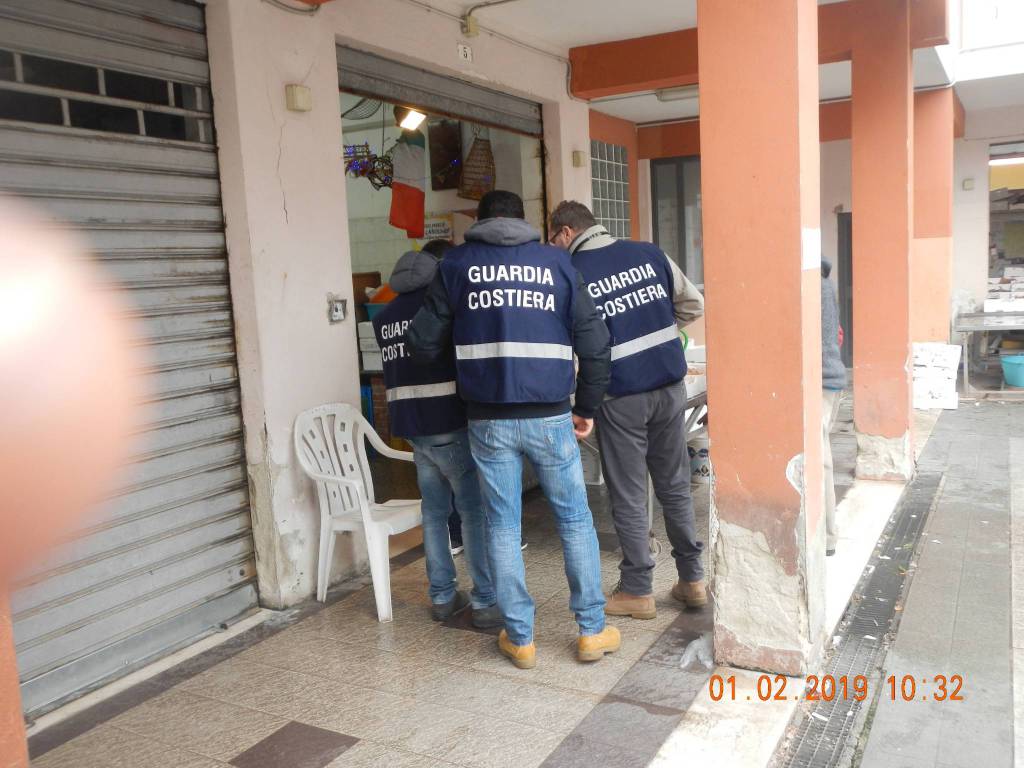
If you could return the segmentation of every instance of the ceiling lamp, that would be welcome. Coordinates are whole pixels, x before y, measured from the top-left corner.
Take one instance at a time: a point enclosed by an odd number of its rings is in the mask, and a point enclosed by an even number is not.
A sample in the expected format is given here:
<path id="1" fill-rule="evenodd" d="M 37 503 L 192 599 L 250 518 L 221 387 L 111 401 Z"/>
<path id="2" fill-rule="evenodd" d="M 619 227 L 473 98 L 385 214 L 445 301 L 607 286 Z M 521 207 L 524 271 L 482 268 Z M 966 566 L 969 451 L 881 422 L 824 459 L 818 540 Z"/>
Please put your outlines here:
<path id="1" fill-rule="evenodd" d="M 659 89 L 655 92 L 658 100 L 662 102 L 668 102 L 698 99 L 699 89 L 698 85 L 689 85 L 685 86 Z"/>
<path id="2" fill-rule="evenodd" d="M 416 130 L 425 119 L 426 115 L 414 109 L 410 109 L 405 117 L 400 123 L 400 127 L 406 130 Z"/>

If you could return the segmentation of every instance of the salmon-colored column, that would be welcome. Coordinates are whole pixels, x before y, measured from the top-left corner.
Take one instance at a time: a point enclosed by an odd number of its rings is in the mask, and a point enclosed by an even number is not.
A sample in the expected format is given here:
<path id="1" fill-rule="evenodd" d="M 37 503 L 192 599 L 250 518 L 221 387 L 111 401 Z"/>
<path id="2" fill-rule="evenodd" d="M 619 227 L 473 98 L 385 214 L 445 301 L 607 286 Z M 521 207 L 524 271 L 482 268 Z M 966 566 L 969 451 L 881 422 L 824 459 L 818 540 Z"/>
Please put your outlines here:
<path id="1" fill-rule="evenodd" d="M 21 702 L 12 626 L 6 586 L 0 583 L 0 768 L 27 768 L 29 764 Z"/>
<path id="2" fill-rule="evenodd" d="M 914 100 L 914 135 L 913 154 L 914 176 L 913 218 L 914 222 L 910 277 L 910 321 L 912 342 L 948 342 L 950 334 L 953 248 L 952 243 L 955 103 L 953 88 L 916 93 Z"/>
<path id="3" fill-rule="evenodd" d="M 820 654 L 824 620 L 824 523 L 822 515 L 819 165 L 817 33 L 816 0 L 698 0 L 698 30 L 701 71 L 701 140 L 711 447 L 716 475 L 713 500 L 718 532 L 713 543 L 715 614 L 715 657 L 720 663 L 788 674 L 803 674 Z M 772 120 L 751 119 L 758 115 L 772 115 Z"/>
<path id="4" fill-rule="evenodd" d="M 865 478 L 907 480 L 913 474 L 910 343 L 910 258 L 913 217 L 912 183 L 913 163 L 913 77 L 910 38 L 909 0 L 852 0 L 858 20 L 854 37 L 852 84 L 853 319 L 854 331 L 854 404 L 858 446 L 857 476 Z"/>

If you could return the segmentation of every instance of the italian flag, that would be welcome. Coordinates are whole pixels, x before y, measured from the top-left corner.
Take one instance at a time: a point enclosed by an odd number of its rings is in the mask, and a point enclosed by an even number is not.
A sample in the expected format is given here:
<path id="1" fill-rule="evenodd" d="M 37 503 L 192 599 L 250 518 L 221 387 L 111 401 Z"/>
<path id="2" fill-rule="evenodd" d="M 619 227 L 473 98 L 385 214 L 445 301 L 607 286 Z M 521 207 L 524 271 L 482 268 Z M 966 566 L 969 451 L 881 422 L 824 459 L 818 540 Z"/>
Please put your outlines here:
<path id="1" fill-rule="evenodd" d="M 423 134 L 419 131 L 403 131 L 392 151 L 393 174 L 392 181 L 392 199 L 389 222 L 394 227 L 405 230 L 409 238 L 422 238 L 424 234 L 425 200 L 425 180 L 426 142 Z"/>

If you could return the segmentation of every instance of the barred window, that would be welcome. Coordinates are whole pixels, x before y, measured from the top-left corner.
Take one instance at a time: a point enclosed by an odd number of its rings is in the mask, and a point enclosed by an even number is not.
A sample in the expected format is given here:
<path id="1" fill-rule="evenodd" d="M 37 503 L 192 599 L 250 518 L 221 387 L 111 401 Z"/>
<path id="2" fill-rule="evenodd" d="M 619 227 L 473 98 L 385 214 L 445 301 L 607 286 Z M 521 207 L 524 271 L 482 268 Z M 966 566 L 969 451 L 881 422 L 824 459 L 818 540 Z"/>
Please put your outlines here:
<path id="1" fill-rule="evenodd" d="M 595 140 L 591 140 L 592 196 L 594 214 L 599 223 L 605 227 L 611 235 L 621 238 L 628 238 L 632 237 L 631 229 L 628 155 L 625 147 Z"/>
<path id="2" fill-rule="evenodd" d="M 205 85 L 190 84 L 9 50 L 0 50 L 0 119 L 46 124 L 105 132 L 212 144 L 213 134 L 209 90 Z"/>

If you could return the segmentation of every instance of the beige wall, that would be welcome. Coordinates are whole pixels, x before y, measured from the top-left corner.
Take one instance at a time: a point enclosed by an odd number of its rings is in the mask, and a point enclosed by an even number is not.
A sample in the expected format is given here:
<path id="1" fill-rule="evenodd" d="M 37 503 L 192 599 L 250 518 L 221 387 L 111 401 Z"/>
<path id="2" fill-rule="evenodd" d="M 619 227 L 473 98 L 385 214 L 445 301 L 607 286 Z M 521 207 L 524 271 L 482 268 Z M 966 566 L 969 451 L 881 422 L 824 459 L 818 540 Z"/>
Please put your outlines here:
<path id="1" fill-rule="evenodd" d="M 571 197 L 590 202 L 589 167 L 572 168 L 571 151 L 589 149 L 588 106 L 567 97 L 565 62 L 485 34 L 472 40 L 475 63 L 462 65 L 455 54 L 460 38 L 458 21 L 399 0 L 347 0 L 326 5 L 313 17 L 302 17 L 253 0 L 208 0 L 209 47 L 243 403 L 243 413 L 261 598 L 265 605 L 279 607 L 302 601 L 314 591 L 319 515 L 314 491 L 296 465 L 292 444 L 293 421 L 301 410 L 330 401 L 359 402 L 357 353 L 354 320 L 328 325 L 325 302 L 329 292 L 351 299 L 351 266 L 335 46 L 338 41 L 533 99 L 544 106 L 548 201 Z M 366 562 L 361 544 L 345 537 L 335 563 L 335 575 L 354 572 Z M 285 84 L 300 83 L 312 89 L 313 110 L 304 114 L 285 110 Z"/>

